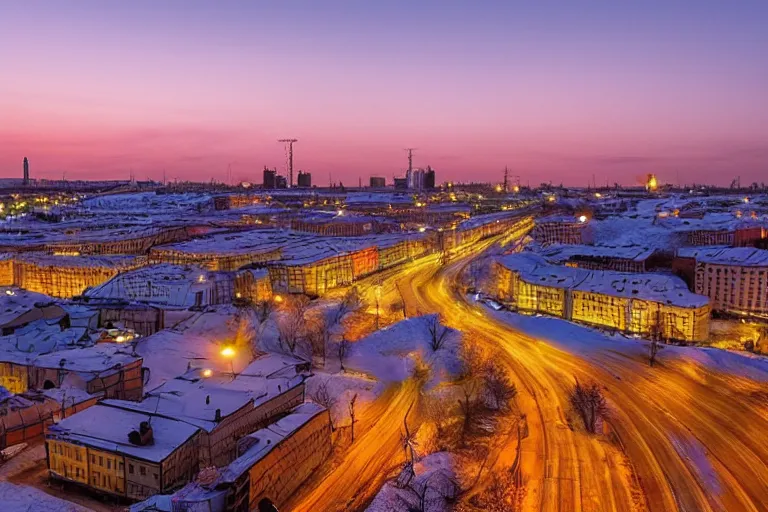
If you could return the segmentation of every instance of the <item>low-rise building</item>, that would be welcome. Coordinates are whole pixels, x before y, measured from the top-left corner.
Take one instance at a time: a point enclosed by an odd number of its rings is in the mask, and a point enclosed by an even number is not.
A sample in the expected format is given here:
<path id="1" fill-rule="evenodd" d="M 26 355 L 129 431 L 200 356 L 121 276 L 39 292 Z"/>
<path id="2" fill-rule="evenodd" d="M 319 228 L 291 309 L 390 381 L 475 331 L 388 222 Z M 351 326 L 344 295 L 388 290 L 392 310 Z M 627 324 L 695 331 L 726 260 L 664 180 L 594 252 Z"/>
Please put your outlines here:
<path id="1" fill-rule="evenodd" d="M 594 270 L 611 270 L 621 272 L 644 272 L 648 270 L 647 265 L 648 260 L 658 251 L 654 248 L 635 246 L 603 246 L 554 244 L 549 246 L 541 251 L 542 256 L 551 262 L 572 267 Z"/>
<path id="2" fill-rule="evenodd" d="M 133 302 L 139 302 L 164 307 L 188 308 L 231 303 L 234 296 L 234 277 L 231 273 L 214 272 L 192 265 L 185 266 L 166 264 L 158 264 L 120 273 L 108 281 L 85 292 L 84 296 L 90 299 L 122 299 Z"/>
<path id="3" fill-rule="evenodd" d="M 532 238 L 543 245 L 556 244 L 580 244 L 584 243 L 583 233 L 588 222 L 572 216 L 554 215 L 535 219 L 535 226 L 531 234 Z"/>
<path id="4" fill-rule="evenodd" d="M 203 510 L 215 512 L 258 510 L 261 503 L 267 502 L 278 508 L 283 508 L 293 494 L 331 453 L 331 426 L 329 412 L 316 404 L 304 403 L 291 410 L 286 416 L 268 426 L 241 439 L 239 445 L 240 456 L 229 465 L 208 475 L 207 481 L 190 483 L 172 496 L 173 510 Z M 132 507 L 131 512 L 150 511 L 156 500 Z"/>
<path id="5" fill-rule="evenodd" d="M 497 262 L 497 293 L 501 299 L 507 301 L 519 311 L 532 314 L 539 313 L 551 315 L 591 325 L 648 336 L 685 341 L 702 341 L 708 338 L 710 309 L 708 297 L 691 293 L 680 278 L 658 274 L 637 274 L 589 270 L 551 265 L 538 255 L 528 252 L 524 252 L 500 258 Z"/>
<path id="6" fill-rule="evenodd" d="M 190 424 L 150 412 L 138 412 L 102 404 L 97 404 L 50 427 L 46 435 L 46 449 L 49 472 L 53 478 L 79 484 L 97 491 L 134 500 L 144 499 L 154 494 L 171 491 L 189 482 L 199 470 L 198 451 L 199 429 Z"/>
<path id="7" fill-rule="evenodd" d="M 693 269 L 693 288 L 695 292 L 709 297 L 713 311 L 741 316 L 768 318 L 768 250 L 755 249 L 746 247 L 735 248 L 725 247 L 702 247 L 700 248 L 682 248 L 678 250 L 676 264 L 678 268 L 685 269 L 689 272 Z"/>

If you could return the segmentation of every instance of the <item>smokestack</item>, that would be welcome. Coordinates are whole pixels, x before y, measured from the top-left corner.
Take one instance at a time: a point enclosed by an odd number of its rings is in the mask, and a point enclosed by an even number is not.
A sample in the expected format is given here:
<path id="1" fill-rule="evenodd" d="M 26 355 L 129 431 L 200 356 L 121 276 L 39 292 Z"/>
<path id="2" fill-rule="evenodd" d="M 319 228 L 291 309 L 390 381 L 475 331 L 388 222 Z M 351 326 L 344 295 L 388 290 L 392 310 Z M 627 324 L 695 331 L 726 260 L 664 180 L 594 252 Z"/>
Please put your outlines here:
<path id="1" fill-rule="evenodd" d="M 26 186 L 29 184 L 29 162 L 27 157 L 24 157 L 23 162 L 23 185 Z"/>

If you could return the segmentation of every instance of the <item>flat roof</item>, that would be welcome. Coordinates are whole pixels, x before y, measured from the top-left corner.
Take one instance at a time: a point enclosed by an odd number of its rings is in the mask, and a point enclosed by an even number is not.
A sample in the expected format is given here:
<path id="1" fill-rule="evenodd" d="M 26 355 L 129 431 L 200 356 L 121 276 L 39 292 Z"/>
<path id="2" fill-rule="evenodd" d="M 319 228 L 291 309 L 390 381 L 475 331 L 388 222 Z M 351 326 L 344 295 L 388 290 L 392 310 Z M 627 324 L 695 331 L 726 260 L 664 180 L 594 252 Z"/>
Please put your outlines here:
<path id="1" fill-rule="evenodd" d="M 563 262 L 575 257 L 610 258 L 615 258 L 636 261 L 644 261 L 650 257 L 658 249 L 633 245 L 629 246 L 618 246 L 604 245 L 598 246 L 578 244 L 571 245 L 567 244 L 554 244 L 542 249 L 541 254 L 546 258 L 554 262 Z"/>
<path id="2" fill-rule="evenodd" d="M 47 437 L 84 445 L 107 451 L 121 453 L 128 456 L 156 463 L 161 462 L 198 432 L 199 428 L 184 422 L 149 413 L 132 411 L 99 403 L 62 420 L 49 428 Z M 138 430 L 141 422 L 151 420 L 154 443 L 142 446 L 133 444 L 128 441 L 128 434 L 134 430 Z"/>
<path id="3" fill-rule="evenodd" d="M 548 264 L 540 255 L 529 252 L 524 252 L 498 258 L 499 262 L 508 269 L 518 272 L 521 278 L 527 282 L 544 286 L 590 292 L 625 298 L 635 298 L 682 307 L 701 307 L 709 303 L 709 299 L 702 295 L 698 295 L 689 291 L 684 281 L 676 276 L 651 273 L 627 273 L 608 271 L 596 271 Z"/>
<path id="4" fill-rule="evenodd" d="M 714 264 L 741 266 L 752 266 L 759 267 L 768 266 L 768 250 L 764 250 L 747 247 L 728 247 L 717 246 L 713 247 L 700 247 L 682 248 L 678 249 L 678 256 L 685 257 L 695 258 L 697 262 L 702 262 Z"/>

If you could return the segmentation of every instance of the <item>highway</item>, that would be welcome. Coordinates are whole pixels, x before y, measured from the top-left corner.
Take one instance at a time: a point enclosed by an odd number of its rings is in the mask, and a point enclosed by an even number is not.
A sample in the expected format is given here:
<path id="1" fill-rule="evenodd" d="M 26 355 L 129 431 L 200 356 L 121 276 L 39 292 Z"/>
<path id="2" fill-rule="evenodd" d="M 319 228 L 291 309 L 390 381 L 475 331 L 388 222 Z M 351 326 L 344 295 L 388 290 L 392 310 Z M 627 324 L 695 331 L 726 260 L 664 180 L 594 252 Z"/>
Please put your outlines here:
<path id="1" fill-rule="evenodd" d="M 473 254 L 440 267 L 434 257 L 409 264 L 388 275 L 381 285 L 382 307 L 390 301 L 404 301 L 408 315 L 439 312 L 448 325 L 464 332 L 510 370 L 519 391 L 516 403 L 526 418 L 530 435 L 523 440 L 521 462 L 524 487 L 520 509 L 527 511 L 724 511 L 768 511 L 768 394 L 760 383 L 739 376 L 715 372 L 690 361 L 664 361 L 651 369 L 644 357 L 599 347 L 585 356 L 577 356 L 511 327 L 481 306 L 466 299 L 457 290 L 458 276 Z M 420 384 L 411 380 L 387 391 L 369 410 L 360 426 L 361 437 L 316 488 L 306 491 L 292 510 L 358 510 L 368 501 L 390 471 L 404 460 L 399 437 L 405 410 L 419 402 Z M 569 409 L 568 394 L 576 379 L 601 383 L 611 408 L 604 435 L 587 435 Z M 471 493 L 481 490 L 490 472 L 508 468 L 515 456 L 515 443 L 511 442 L 491 455 L 490 470 Z M 475 255 L 489 245 L 490 241 L 477 244 Z M 360 286 L 364 294 L 369 295 L 372 287 Z M 418 424 L 417 412 L 409 423 Z"/>

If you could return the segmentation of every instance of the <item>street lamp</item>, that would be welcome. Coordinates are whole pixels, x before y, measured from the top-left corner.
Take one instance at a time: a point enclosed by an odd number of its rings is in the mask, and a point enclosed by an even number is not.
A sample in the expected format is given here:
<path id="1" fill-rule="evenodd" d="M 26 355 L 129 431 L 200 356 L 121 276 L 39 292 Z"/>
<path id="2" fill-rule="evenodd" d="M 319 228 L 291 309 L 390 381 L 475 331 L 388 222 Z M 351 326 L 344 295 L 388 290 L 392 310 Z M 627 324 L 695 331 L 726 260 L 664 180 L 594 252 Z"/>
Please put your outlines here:
<path id="1" fill-rule="evenodd" d="M 224 346 L 220 352 L 222 356 L 230 360 L 231 369 L 233 377 L 233 379 L 235 374 L 234 369 L 234 362 L 233 360 L 236 354 L 236 352 L 234 348 L 230 346 Z"/>

